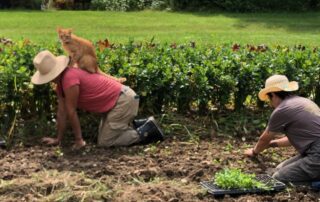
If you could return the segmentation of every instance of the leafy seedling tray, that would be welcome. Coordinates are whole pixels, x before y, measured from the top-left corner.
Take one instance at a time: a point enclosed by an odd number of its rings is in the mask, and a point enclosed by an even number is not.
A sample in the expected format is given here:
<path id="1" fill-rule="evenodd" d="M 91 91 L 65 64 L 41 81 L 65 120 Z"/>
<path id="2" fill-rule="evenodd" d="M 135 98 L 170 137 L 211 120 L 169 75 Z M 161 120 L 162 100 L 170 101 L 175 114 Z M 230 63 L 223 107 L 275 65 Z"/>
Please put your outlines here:
<path id="1" fill-rule="evenodd" d="M 283 190 L 287 187 L 286 186 L 285 184 L 275 179 L 268 175 L 257 175 L 255 179 L 267 185 L 267 186 L 271 188 L 267 190 L 259 188 L 243 189 L 223 189 L 218 187 L 214 182 L 215 181 L 206 181 L 200 182 L 201 186 L 208 190 L 209 193 L 215 196 L 221 196 L 226 194 L 231 195 L 246 194 L 250 194 L 259 193 L 259 194 L 271 192 L 278 192 Z"/>

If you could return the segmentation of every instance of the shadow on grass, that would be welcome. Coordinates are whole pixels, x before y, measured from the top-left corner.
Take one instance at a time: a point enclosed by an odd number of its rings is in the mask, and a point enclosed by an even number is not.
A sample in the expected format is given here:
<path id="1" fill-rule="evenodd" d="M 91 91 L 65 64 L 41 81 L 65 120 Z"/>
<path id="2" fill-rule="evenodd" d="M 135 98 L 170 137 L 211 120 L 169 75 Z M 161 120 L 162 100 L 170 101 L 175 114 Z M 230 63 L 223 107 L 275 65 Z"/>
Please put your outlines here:
<path id="1" fill-rule="evenodd" d="M 211 12 L 175 12 L 177 13 L 194 15 L 200 17 L 205 17 L 207 18 L 221 16 L 238 20 L 233 26 L 240 29 L 245 28 L 251 25 L 258 24 L 262 25 L 266 28 L 277 29 L 277 28 L 284 29 L 289 32 L 296 33 L 312 33 L 317 34 L 320 30 L 320 22 L 319 24 L 320 16 L 320 12 L 303 12 L 291 13 L 286 12 L 266 13 L 241 13 Z"/>

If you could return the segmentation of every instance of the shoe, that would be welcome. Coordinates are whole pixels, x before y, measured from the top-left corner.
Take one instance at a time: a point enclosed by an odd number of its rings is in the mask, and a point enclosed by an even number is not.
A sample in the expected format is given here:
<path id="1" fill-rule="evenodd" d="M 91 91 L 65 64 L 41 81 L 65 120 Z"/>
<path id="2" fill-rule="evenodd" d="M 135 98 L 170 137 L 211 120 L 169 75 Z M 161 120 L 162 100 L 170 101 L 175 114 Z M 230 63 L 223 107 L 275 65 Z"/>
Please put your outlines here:
<path id="1" fill-rule="evenodd" d="M 320 181 L 313 181 L 311 185 L 311 188 L 316 190 L 320 190 Z"/>
<path id="2" fill-rule="evenodd" d="M 142 119 L 136 119 L 132 121 L 133 128 L 136 129 L 143 125 L 143 124 L 147 122 L 148 118 L 144 118 Z M 151 118 L 150 116 L 149 118 Z"/>
<path id="3" fill-rule="evenodd" d="M 164 136 L 162 131 L 155 121 L 154 117 L 150 117 L 143 125 L 136 129 L 140 137 L 140 141 L 139 144 L 148 144 L 154 142 L 162 141 L 164 140 Z"/>

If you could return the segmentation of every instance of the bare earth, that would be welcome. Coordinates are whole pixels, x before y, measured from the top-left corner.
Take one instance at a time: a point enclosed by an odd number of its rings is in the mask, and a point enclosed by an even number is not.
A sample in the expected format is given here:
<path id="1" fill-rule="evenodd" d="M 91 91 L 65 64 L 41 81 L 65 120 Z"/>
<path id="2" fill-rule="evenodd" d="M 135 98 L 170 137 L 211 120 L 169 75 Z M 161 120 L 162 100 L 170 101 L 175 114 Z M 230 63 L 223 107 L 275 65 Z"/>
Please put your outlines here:
<path id="1" fill-rule="evenodd" d="M 320 191 L 313 191 L 305 187 L 291 188 L 279 193 L 256 195 L 226 196 L 218 198 L 214 198 L 198 185 L 200 181 L 210 180 L 216 171 L 223 168 L 242 168 L 243 171 L 257 173 L 272 173 L 273 169 L 278 163 L 294 154 L 293 149 L 271 149 L 261 155 L 256 159 L 245 158 L 242 154 L 244 149 L 255 142 L 244 142 L 239 139 L 231 139 L 224 137 L 205 138 L 197 142 L 179 140 L 179 138 L 171 137 L 158 145 L 136 146 L 125 148 L 113 148 L 109 149 L 97 148 L 91 143 L 82 151 L 70 151 L 68 144 L 61 147 L 52 147 L 42 146 L 37 140 L 26 146 L 16 146 L 9 151 L 0 149 L 0 201 L 127 201 L 172 202 L 181 201 L 308 201 L 320 201 Z"/>

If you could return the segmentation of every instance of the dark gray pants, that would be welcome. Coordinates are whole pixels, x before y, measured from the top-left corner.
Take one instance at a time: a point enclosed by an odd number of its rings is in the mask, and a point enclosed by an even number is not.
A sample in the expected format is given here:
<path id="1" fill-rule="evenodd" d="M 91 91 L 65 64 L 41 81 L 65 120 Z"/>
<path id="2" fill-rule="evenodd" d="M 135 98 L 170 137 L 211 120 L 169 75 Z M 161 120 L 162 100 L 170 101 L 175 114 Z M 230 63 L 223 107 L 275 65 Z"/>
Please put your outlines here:
<path id="1" fill-rule="evenodd" d="M 285 183 L 290 182 L 306 182 L 311 181 L 320 180 L 320 141 L 316 141 L 318 142 L 313 143 L 307 151 L 302 155 L 298 155 L 291 158 L 281 163 L 276 167 L 276 171 L 273 175 L 274 178 Z"/>

